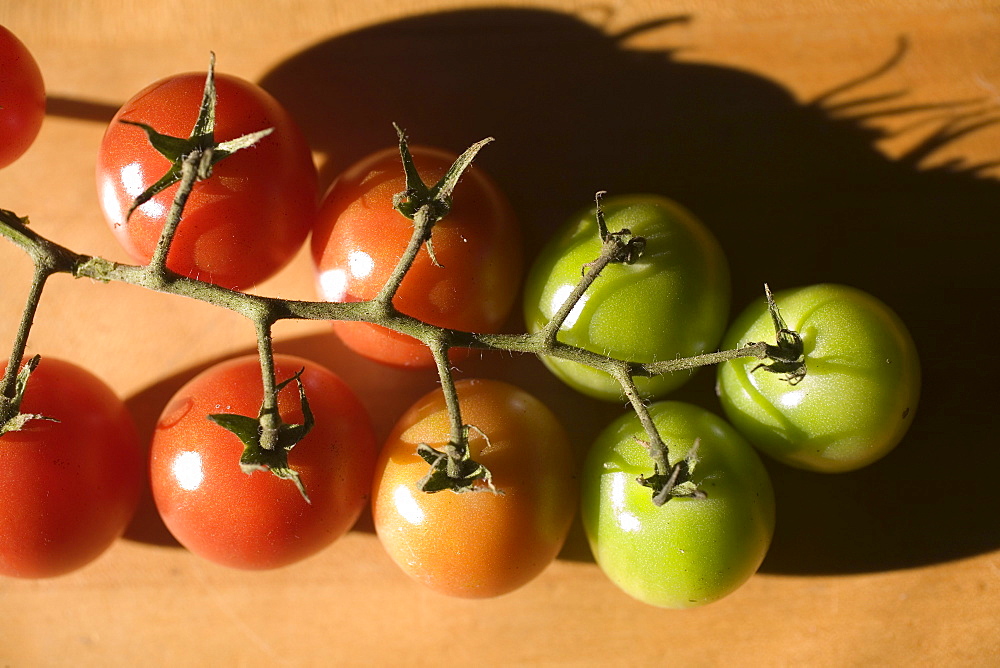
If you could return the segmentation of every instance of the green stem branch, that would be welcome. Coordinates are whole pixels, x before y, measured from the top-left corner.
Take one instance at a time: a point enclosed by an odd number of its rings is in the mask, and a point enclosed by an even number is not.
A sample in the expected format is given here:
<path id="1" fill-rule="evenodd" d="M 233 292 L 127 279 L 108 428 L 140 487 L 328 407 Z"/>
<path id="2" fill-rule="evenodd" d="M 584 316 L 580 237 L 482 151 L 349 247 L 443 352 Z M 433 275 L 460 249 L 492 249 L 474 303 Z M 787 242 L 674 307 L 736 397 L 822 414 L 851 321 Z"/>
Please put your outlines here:
<path id="1" fill-rule="evenodd" d="M 424 205 L 418 209 L 413 219 L 414 229 L 407 246 L 390 276 L 378 294 L 372 301 L 382 310 L 388 313 L 395 310 L 391 303 L 405 276 L 412 266 L 423 244 L 429 242 L 433 225 L 437 222 L 429 205 Z"/>
<path id="2" fill-rule="evenodd" d="M 196 182 L 201 178 L 206 178 L 210 169 L 212 153 L 210 149 L 203 151 L 193 151 L 185 157 L 181 165 L 181 177 L 178 185 L 178 189 L 172 201 L 171 207 L 149 264 L 149 270 L 157 276 L 165 278 L 167 274 L 166 263 L 170 248 L 182 218 L 183 211 Z"/>
<path id="3" fill-rule="evenodd" d="M 14 399 L 16 392 L 16 378 L 27 347 L 27 342 L 45 284 L 52 271 L 48 263 L 41 263 L 36 261 L 33 277 L 17 333 L 12 348 L 7 367 L 0 385 L 2 397 L 7 400 Z"/>
<path id="4" fill-rule="evenodd" d="M 261 427 L 260 446 L 266 450 L 274 450 L 277 445 L 281 421 L 277 398 L 277 388 L 271 330 L 273 321 L 267 317 L 260 317 L 255 321 L 263 391 L 263 399 L 259 417 Z"/>

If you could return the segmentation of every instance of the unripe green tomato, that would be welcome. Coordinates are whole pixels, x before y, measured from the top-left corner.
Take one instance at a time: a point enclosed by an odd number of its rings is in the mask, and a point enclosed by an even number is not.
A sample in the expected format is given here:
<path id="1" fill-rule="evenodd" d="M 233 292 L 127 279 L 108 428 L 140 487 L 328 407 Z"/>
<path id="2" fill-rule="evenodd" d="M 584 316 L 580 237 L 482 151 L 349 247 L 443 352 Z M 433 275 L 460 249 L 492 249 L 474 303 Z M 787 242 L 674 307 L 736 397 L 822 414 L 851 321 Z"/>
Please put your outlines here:
<path id="1" fill-rule="evenodd" d="M 648 362 L 692 356 L 715 349 L 725 329 L 729 307 L 730 292 L 728 264 L 716 239 L 693 215 L 669 199 L 655 195 L 632 195 L 607 198 L 603 204 L 608 229 L 613 233 L 625 228 L 647 240 L 642 256 L 632 264 L 611 264 L 604 269 L 574 308 L 558 332 L 559 341 L 605 355 L 636 362 Z M 538 332 L 552 318 L 582 277 L 585 267 L 596 259 L 602 250 L 594 206 L 570 220 L 545 248 L 535 262 L 527 280 L 524 304 L 525 321 L 529 332 Z M 578 391 L 604 400 L 620 400 L 621 387 L 610 375 L 579 363 L 545 356 L 542 361 L 559 378 Z M 636 378 L 637 386 L 645 397 L 660 397 L 689 380 L 691 371 L 681 371 L 649 378 Z"/>
<path id="2" fill-rule="evenodd" d="M 920 367 L 915 345 L 903 322 L 887 305 L 863 291 L 843 285 L 821 284 L 775 293 L 774 299 L 787 328 L 801 334 L 807 374 L 796 384 L 788 382 L 782 375 L 758 368 L 760 361 L 753 358 L 735 360 L 719 366 L 717 388 L 726 416 L 755 446 L 775 459 L 792 466 L 818 472 L 842 472 L 858 469 L 880 459 L 896 446 L 912 423 L 920 392 Z M 774 341 L 774 326 L 763 298 L 746 309 L 734 323 L 722 343 L 727 349 L 749 342 Z"/>
<path id="3" fill-rule="evenodd" d="M 666 608 L 691 608 L 715 601 L 735 591 L 757 571 L 770 545 L 774 530 L 775 508 L 771 481 L 756 451 L 723 419 L 695 405 L 666 400 L 649 406 L 649 412 L 668 449 L 670 465 L 685 458 L 697 438 L 699 445 L 691 479 L 708 498 L 672 498 L 659 508 L 652 502 L 652 490 L 636 482 L 638 477 L 653 474 L 653 461 L 641 441 L 649 440 L 636 414 L 627 414 L 613 423 L 598 436 L 584 464 L 581 491 L 583 524 L 597 564 L 618 587 L 640 601 Z"/>

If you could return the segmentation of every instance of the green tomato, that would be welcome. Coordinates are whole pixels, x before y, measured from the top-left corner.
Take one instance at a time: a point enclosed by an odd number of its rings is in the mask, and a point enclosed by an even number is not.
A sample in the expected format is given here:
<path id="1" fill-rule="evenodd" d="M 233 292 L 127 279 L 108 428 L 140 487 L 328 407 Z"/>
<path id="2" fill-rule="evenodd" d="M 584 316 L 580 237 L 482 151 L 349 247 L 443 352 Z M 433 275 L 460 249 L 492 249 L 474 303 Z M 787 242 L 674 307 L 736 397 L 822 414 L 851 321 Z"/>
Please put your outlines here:
<path id="1" fill-rule="evenodd" d="M 715 601 L 735 591 L 757 571 L 770 545 L 774 528 L 774 498 L 770 478 L 755 450 L 723 419 L 697 406 L 668 400 L 649 406 L 649 412 L 668 449 L 671 466 L 684 458 L 698 439 L 697 461 L 691 472 L 691 480 L 708 498 L 672 498 L 659 508 L 653 503 L 651 490 L 637 483 L 637 477 L 653 474 L 653 463 L 642 442 L 648 438 L 635 413 L 619 418 L 600 434 L 585 461 L 582 478 L 582 519 L 596 562 L 610 579 L 625 592 L 646 603 L 666 608 L 689 608 Z"/>
<path id="2" fill-rule="evenodd" d="M 717 388 L 727 418 L 759 449 L 776 459 L 792 466 L 818 472 L 843 472 L 857 469 L 880 459 L 899 443 L 914 418 L 920 390 L 920 369 L 915 345 L 903 322 L 885 304 L 863 291 L 842 285 L 822 284 L 776 293 L 773 297 L 787 328 L 800 333 L 804 349 L 806 374 L 799 383 L 790 383 L 781 374 L 768 372 L 756 358 L 740 359 L 719 366 Z M 765 302 L 761 299 L 742 312 L 724 339 L 724 346 L 734 348 L 747 342 L 774 341 L 774 327 Z"/>
<path id="3" fill-rule="evenodd" d="M 613 264 L 606 267 L 570 313 L 557 335 L 559 341 L 595 352 L 634 362 L 650 362 L 691 356 L 715 349 L 727 324 L 730 294 L 728 265 L 720 246 L 710 232 L 686 210 L 670 200 L 656 195 L 633 195 L 607 198 L 603 206 L 608 229 L 613 233 L 625 228 L 647 240 L 642 256 L 633 264 Z M 540 254 L 529 274 L 525 292 L 524 311 L 528 332 L 538 332 L 552 318 L 580 280 L 586 265 L 597 258 L 602 248 L 594 206 L 571 220 Z M 604 400 L 620 400 L 621 387 L 609 374 L 576 362 L 543 356 L 544 363 L 558 377 L 578 391 Z M 638 389 L 646 397 L 660 397 L 691 378 L 689 370 L 648 378 L 636 378 Z"/>

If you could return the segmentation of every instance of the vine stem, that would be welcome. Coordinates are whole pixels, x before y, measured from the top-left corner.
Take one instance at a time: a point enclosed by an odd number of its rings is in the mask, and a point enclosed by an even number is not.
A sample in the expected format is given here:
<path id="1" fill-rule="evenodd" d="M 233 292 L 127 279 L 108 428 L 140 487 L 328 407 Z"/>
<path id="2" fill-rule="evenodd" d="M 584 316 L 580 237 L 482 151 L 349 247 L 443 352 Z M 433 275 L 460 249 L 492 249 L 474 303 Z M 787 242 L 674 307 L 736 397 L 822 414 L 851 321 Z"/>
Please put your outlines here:
<path id="1" fill-rule="evenodd" d="M 186 205 L 196 183 L 210 175 L 213 159 L 212 148 L 194 148 L 180 160 L 177 190 L 151 261 L 143 267 L 115 263 L 101 258 L 77 254 L 27 229 L 26 221 L 4 211 L 0 212 L 0 233 L 28 252 L 36 263 L 35 279 L 2 388 L 4 396 L 11 393 L 43 285 L 48 276 L 59 271 L 106 281 L 118 281 L 200 300 L 240 313 L 255 324 L 264 397 L 258 418 L 260 448 L 268 453 L 281 446 L 283 425 L 278 410 L 272 332 L 274 323 L 282 319 L 349 320 L 374 323 L 417 338 L 432 350 L 450 419 L 450 440 L 442 453 L 426 447 L 419 453 L 469 490 L 481 478 L 494 491 L 489 471 L 469 458 L 468 429 L 475 428 L 463 423 L 448 352 L 453 346 L 547 355 L 575 361 L 609 372 L 617 380 L 650 438 L 649 450 L 660 475 L 670 469 L 667 448 L 654 425 L 633 378 L 693 368 L 742 357 L 770 358 L 772 346 L 762 343 L 687 358 L 648 363 L 619 360 L 557 341 L 557 333 L 598 276 L 611 263 L 630 264 L 640 257 L 646 241 L 625 229 L 609 233 L 603 217 L 600 192 L 596 196 L 598 225 L 602 246 L 599 256 L 583 267 L 581 280 L 546 325 L 534 335 L 479 334 L 435 327 L 397 311 L 392 302 L 424 243 L 436 265 L 431 244 L 432 228 L 448 210 L 451 192 L 461 174 L 487 139 L 466 151 L 438 184 L 428 190 L 407 160 L 408 150 L 400 131 L 401 152 L 407 173 L 407 190 L 397 196 L 399 204 L 410 205 L 405 213 L 413 222 L 412 236 L 392 273 L 374 300 L 350 303 L 285 300 L 233 291 L 207 282 L 178 275 L 167 268 L 167 258 Z M 278 462 L 278 470 L 286 477 L 298 478 L 285 462 Z M 434 490 L 448 488 L 431 479 Z"/>
<path id="2" fill-rule="evenodd" d="M 437 221 L 430 206 L 424 205 L 419 208 L 413 218 L 414 229 L 407 246 L 390 276 L 376 297 L 371 300 L 381 310 L 387 312 L 394 311 L 392 301 L 405 276 L 412 266 L 422 245 L 430 240 L 432 227 Z"/>
<path id="3" fill-rule="evenodd" d="M 15 395 L 16 378 L 27 347 L 27 342 L 44 287 L 48 278 L 54 271 L 50 265 L 36 257 L 33 277 L 19 326 L 2 382 L 2 396 L 6 399 L 14 399 Z"/>
<path id="4" fill-rule="evenodd" d="M 653 376 L 676 371 L 689 370 L 703 366 L 714 365 L 740 358 L 752 357 L 763 358 L 767 356 L 768 344 L 764 342 L 747 343 L 738 348 L 703 354 L 689 357 L 635 365 L 634 375 Z"/>
<path id="5" fill-rule="evenodd" d="M 449 443 L 447 448 L 450 460 L 459 461 L 466 453 L 467 445 L 465 437 L 465 426 L 462 419 L 460 404 L 452 372 L 450 359 L 448 354 L 449 346 L 444 341 L 438 341 L 430 346 L 440 381 L 449 418 Z"/>
<path id="6" fill-rule="evenodd" d="M 261 428 L 260 447 L 266 450 L 273 450 L 277 447 L 280 427 L 282 423 L 277 400 L 277 389 L 273 349 L 272 332 L 273 320 L 265 315 L 255 319 L 263 392 L 263 399 L 259 415 Z"/>
<path id="7" fill-rule="evenodd" d="M 169 251 L 183 215 L 183 211 L 196 182 L 209 177 L 211 169 L 212 149 L 191 151 L 181 163 L 181 177 L 166 220 L 148 267 L 150 272 L 164 279 L 168 274 L 166 264 Z"/>
<path id="8" fill-rule="evenodd" d="M 620 254 L 620 246 L 611 237 L 603 242 L 601 252 L 597 259 L 587 265 L 584 275 L 553 316 L 540 331 L 538 335 L 549 347 L 554 345 L 559 330 L 577 304 L 605 267 L 615 261 Z"/>
<path id="9" fill-rule="evenodd" d="M 628 364 L 610 364 L 609 371 L 619 383 L 649 438 L 648 450 L 659 472 L 664 472 L 670 469 L 668 448 L 662 439 L 636 386 Z"/>

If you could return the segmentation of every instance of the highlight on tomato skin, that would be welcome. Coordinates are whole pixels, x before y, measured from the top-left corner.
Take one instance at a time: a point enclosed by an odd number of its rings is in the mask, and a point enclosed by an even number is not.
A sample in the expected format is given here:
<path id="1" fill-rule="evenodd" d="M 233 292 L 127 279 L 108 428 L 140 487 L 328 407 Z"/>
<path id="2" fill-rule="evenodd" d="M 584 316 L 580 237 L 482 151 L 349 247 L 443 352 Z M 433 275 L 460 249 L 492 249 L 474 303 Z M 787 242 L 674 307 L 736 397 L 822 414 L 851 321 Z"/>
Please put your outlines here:
<path id="1" fill-rule="evenodd" d="M 167 259 L 167 267 L 178 273 L 233 289 L 247 289 L 274 275 L 290 261 L 305 242 L 314 223 L 318 202 L 318 176 L 308 145 L 293 118 L 271 95 L 255 84 L 227 74 L 215 74 L 217 96 L 215 141 L 224 141 L 273 127 L 273 132 L 249 148 L 240 150 L 214 165 L 211 177 L 194 185 Z M 198 117 L 206 73 L 189 73 L 171 76 L 150 84 L 122 106 L 108 126 L 99 149 L 96 168 L 98 198 L 106 220 L 123 249 L 139 264 L 151 260 L 178 187 L 176 183 L 136 209 L 126 221 L 126 215 L 136 197 L 165 175 L 171 163 L 153 148 L 142 128 L 119 121 L 143 122 L 163 134 L 187 139 Z"/>
<path id="2" fill-rule="evenodd" d="M 774 300 L 787 327 L 802 336 L 806 374 L 797 384 L 759 367 L 759 359 L 739 359 L 720 365 L 717 371 L 717 391 L 726 416 L 758 449 L 779 462 L 804 470 L 826 473 L 848 472 L 867 466 L 887 455 L 900 443 L 914 419 L 920 395 L 921 373 L 917 348 L 904 323 L 888 306 L 870 294 L 853 287 L 835 284 L 818 284 L 775 292 Z M 735 346 L 748 341 L 773 340 L 775 330 L 764 301 L 759 299 L 738 316 L 724 339 L 724 346 Z"/>
<path id="3" fill-rule="evenodd" d="M 402 312 L 435 326 L 482 333 L 497 332 L 505 324 L 517 299 L 523 272 L 523 251 L 520 227 L 509 202 L 494 180 L 474 164 L 465 172 L 454 192 L 450 212 L 433 227 L 431 242 L 438 265 L 433 264 L 425 244 L 393 298 L 393 305 Z M 336 302 L 362 301 L 376 297 L 404 253 L 413 231 L 413 222 L 393 209 L 393 196 L 407 188 L 398 147 L 375 152 L 351 167 L 338 177 L 322 202 L 311 243 L 320 299 Z M 396 367 L 429 368 L 435 363 L 427 346 L 413 338 L 370 323 L 334 322 L 334 331 L 350 349 L 368 358 Z M 438 182 L 458 156 L 444 150 L 423 146 L 410 146 L 410 152 L 423 181 L 429 185 Z M 452 360 L 468 352 L 452 349 Z"/>
<path id="4" fill-rule="evenodd" d="M 374 525 L 379 539 L 391 558 L 407 575 L 438 593 L 462 598 L 489 598 L 512 592 L 534 579 L 555 559 L 565 540 L 577 505 L 577 468 L 566 433 L 552 412 L 533 396 L 509 384 L 493 380 L 469 379 L 456 383 L 464 423 L 477 427 L 470 434 L 471 458 L 489 468 L 499 495 L 486 490 L 457 493 L 448 490 L 428 494 L 417 489 L 417 483 L 428 471 L 428 464 L 415 453 L 420 442 L 441 449 L 449 438 L 449 420 L 442 393 L 439 389 L 420 399 L 400 418 L 384 445 L 376 467 L 372 496 Z"/>
<path id="5" fill-rule="evenodd" d="M 177 391 L 163 411 L 152 441 L 150 456 L 151 486 L 156 507 L 168 529 L 183 546 L 202 558 L 232 568 L 259 570 L 287 566 L 317 553 L 349 531 L 368 502 L 376 450 L 374 431 L 365 409 L 351 388 L 331 371 L 311 361 L 290 355 L 275 355 L 275 370 L 279 383 L 299 372 L 315 422 L 311 431 L 289 451 L 288 464 L 299 474 L 310 499 L 308 503 L 291 480 L 280 479 L 268 471 L 242 472 L 239 462 L 244 446 L 236 435 L 206 417 L 221 413 L 257 416 L 263 397 L 259 361 L 255 354 L 221 362 L 198 375 Z M 293 381 L 278 393 L 281 420 L 289 424 L 302 424 L 303 416 L 296 385 Z"/>
<path id="6" fill-rule="evenodd" d="M 34 142 L 42 125 L 46 108 L 45 87 L 42 73 L 32 54 L 19 38 L 4 26 L 0 26 L 0 100 L 0 169 L 9 166 L 25 153 Z"/>
<path id="7" fill-rule="evenodd" d="M 0 438 L 0 575 L 27 578 L 45 578 L 63 575 L 84 567 L 102 555 L 124 532 L 138 505 L 144 477 L 144 459 L 136 427 L 123 401 L 102 380 L 78 365 L 55 358 L 44 357 L 30 376 L 20 409 L 21 413 L 47 416 L 59 421 L 32 419 L 21 430 L 4 433 Z M 8 364 L 2 363 L 0 374 Z"/>

